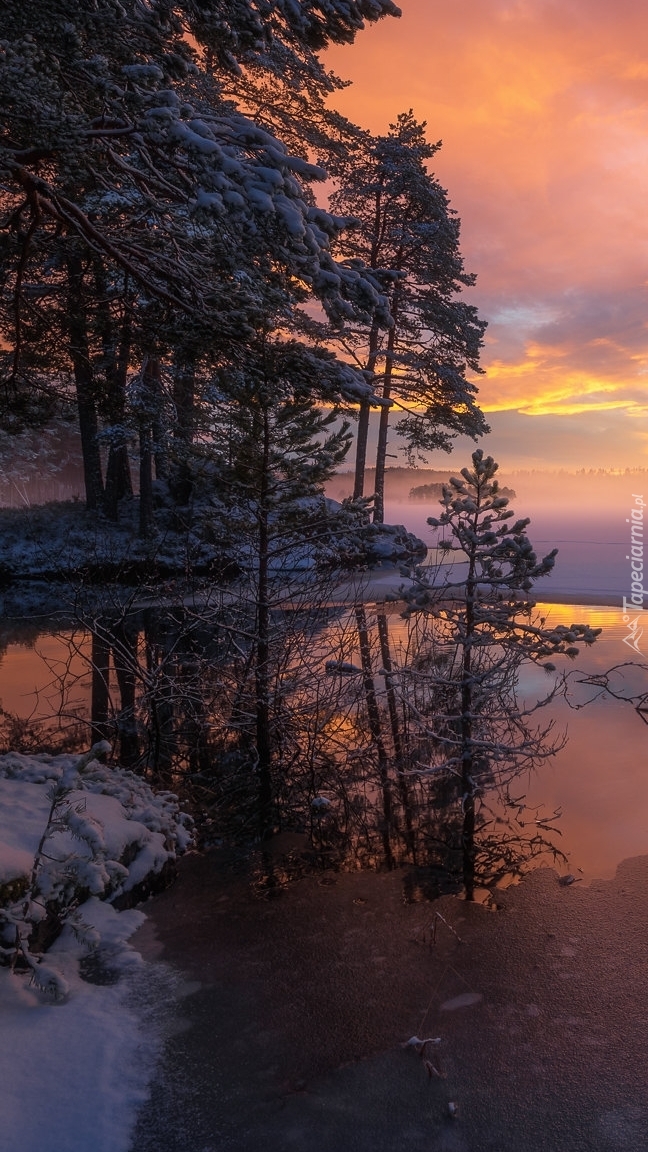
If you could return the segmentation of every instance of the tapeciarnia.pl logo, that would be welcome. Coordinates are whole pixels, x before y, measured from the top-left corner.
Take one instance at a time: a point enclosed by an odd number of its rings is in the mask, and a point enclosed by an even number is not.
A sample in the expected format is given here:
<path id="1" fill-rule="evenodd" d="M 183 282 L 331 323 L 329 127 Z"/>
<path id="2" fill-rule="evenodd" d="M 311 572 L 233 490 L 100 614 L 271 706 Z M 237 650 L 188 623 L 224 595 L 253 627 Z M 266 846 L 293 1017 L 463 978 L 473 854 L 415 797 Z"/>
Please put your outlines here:
<path id="1" fill-rule="evenodd" d="M 631 598 L 623 597 L 623 622 L 629 627 L 629 633 L 622 641 L 641 655 L 639 641 L 643 633 L 639 615 L 632 618 L 632 614 L 637 608 L 643 611 L 645 591 L 643 584 L 644 575 L 643 556 L 643 527 L 645 503 L 642 495 L 632 494 L 635 503 L 626 521 L 630 526 L 630 554 L 626 555 L 631 564 Z"/>

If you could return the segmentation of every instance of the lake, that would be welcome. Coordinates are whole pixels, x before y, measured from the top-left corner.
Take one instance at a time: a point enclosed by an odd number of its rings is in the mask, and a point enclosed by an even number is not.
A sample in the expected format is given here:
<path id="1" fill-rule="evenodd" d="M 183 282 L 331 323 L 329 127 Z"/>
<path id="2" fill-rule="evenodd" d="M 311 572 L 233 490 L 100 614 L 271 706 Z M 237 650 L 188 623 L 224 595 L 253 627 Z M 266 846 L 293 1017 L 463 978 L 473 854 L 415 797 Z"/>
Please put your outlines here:
<path id="1" fill-rule="evenodd" d="M 569 857 L 568 869 L 578 878 L 611 877 L 622 859 L 648 852 L 648 727 L 632 706 L 600 693 L 598 699 L 582 708 L 571 708 L 564 699 L 554 702 L 547 711 L 559 729 L 568 729 L 568 743 L 554 758 L 516 780 L 511 792 L 525 796 L 529 806 L 539 805 L 549 812 L 560 811 L 558 845 Z M 27 733 L 41 723 L 61 724 L 87 747 L 90 741 L 90 708 L 93 684 L 89 669 L 92 642 L 83 631 L 55 634 L 45 631 L 34 640 L 32 624 L 25 643 L 9 643 L 0 663 L 0 701 L 4 710 L 25 721 Z M 638 658 L 623 642 L 628 633 L 619 610 L 609 607 L 539 604 L 537 609 L 554 624 L 584 623 L 604 629 L 597 643 L 567 666 L 591 675 L 634 659 L 625 692 L 648 691 L 648 673 L 637 664 Z M 543 671 L 532 668 L 524 673 L 520 687 L 525 698 L 532 701 L 546 694 L 551 681 Z M 572 704 L 583 704 L 600 690 L 577 683 L 581 677 L 572 672 L 573 686 L 570 692 Z M 112 669 L 108 678 L 111 707 L 103 713 L 119 713 L 118 685 Z M 390 610 L 391 641 L 397 647 L 402 624 L 395 605 Z M 132 642 L 141 648 L 143 640 L 141 635 Z M 376 675 L 380 695 L 382 682 Z"/>
<path id="2" fill-rule="evenodd" d="M 562 507 L 550 508 L 545 497 L 534 499 L 529 494 L 526 500 L 510 501 L 517 515 L 532 518 L 527 532 L 539 558 L 558 548 L 556 564 L 552 574 L 538 583 L 536 593 L 539 598 L 582 597 L 584 603 L 617 604 L 621 606 L 624 594 L 629 596 L 630 564 L 626 557 L 629 552 L 629 530 L 625 520 L 630 510 L 623 504 L 612 509 L 603 505 L 599 508 L 581 507 L 574 503 Z M 436 535 L 427 523 L 427 517 L 439 515 L 439 502 L 387 501 L 385 518 L 387 523 L 401 523 L 431 547 Z"/>

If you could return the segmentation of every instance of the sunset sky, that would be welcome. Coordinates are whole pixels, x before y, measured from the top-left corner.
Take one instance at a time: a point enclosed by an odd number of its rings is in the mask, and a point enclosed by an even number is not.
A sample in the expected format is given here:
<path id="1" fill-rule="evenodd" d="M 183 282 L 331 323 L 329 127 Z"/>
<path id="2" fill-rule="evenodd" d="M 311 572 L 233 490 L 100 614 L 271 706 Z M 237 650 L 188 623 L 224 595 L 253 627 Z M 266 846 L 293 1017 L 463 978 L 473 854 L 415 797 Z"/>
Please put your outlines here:
<path id="1" fill-rule="evenodd" d="M 403 16 L 366 29 L 352 46 L 329 51 L 325 62 L 354 85 L 334 98 L 337 108 L 375 133 L 384 133 L 400 111 L 410 109 L 428 124 L 429 139 L 444 141 L 433 167 L 462 220 L 462 245 L 467 269 L 478 274 L 477 286 L 467 294 L 489 323 L 483 360 L 487 373 L 480 383 L 480 400 L 494 431 L 485 447 L 508 466 L 593 467 L 648 466 L 648 8 L 631 0 L 501 0 L 400 0 Z"/>

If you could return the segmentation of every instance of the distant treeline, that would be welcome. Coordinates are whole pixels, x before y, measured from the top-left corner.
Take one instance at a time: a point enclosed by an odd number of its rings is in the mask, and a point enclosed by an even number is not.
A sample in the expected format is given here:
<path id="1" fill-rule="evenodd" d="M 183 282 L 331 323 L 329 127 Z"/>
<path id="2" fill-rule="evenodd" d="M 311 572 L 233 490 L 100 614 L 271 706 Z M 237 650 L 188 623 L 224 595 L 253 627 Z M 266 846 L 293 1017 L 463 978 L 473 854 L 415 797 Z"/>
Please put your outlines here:
<path id="1" fill-rule="evenodd" d="M 433 482 L 413 487 L 410 489 L 409 496 L 410 500 L 422 501 L 432 499 L 441 499 L 443 495 L 444 482 Z M 515 499 L 516 493 L 512 488 L 506 487 L 500 487 L 500 494 L 509 499 Z"/>
<path id="2" fill-rule="evenodd" d="M 418 479 L 427 483 L 446 484 L 451 475 L 457 475 L 465 462 L 461 463 L 458 468 L 445 470 L 423 469 L 414 469 L 406 467 L 388 468 L 385 473 L 385 495 L 387 500 L 408 500 L 413 480 Z M 353 494 L 354 472 L 346 471 L 334 475 L 327 485 L 326 492 L 330 498 L 342 501 Z M 365 494 L 371 495 L 374 490 L 375 469 L 370 468 L 365 471 Z"/>
<path id="3" fill-rule="evenodd" d="M 585 469 L 570 471 L 563 469 L 502 469 L 499 474 L 504 495 L 521 499 L 557 501 L 559 506 L 577 499 L 583 501 L 583 510 L 601 506 L 599 502 L 618 503 L 620 508 L 625 508 L 629 491 L 644 492 L 648 487 L 648 469 L 630 468 L 623 471 L 610 469 Z M 459 475 L 462 467 L 469 462 L 464 458 L 457 458 L 455 467 L 446 469 L 395 467 L 387 469 L 385 476 L 385 494 L 387 500 L 401 502 L 440 498 L 442 485 L 453 475 Z M 326 486 L 326 493 L 332 499 L 341 501 L 350 496 L 353 490 L 353 472 L 345 471 L 333 476 Z M 365 476 L 365 494 L 372 495 L 376 471 L 367 469 Z"/>
<path id="4" fill-rule="evenodd" d="M 461 468 L 466 462 L 462 461 L 457 468 L 444 470 L 401 467 L 387 468 L 385 475 L 385 491 L 386 499 L 399 501 L 410 500 L 441 499 L 443 484 L 447 484 L 451 476 L 459 475 Z M 350 471 L 344 471 L 333 476 L 326 486 L 326 493 L 330 498 L 341 501 L 351 496 L 353 491 L 354 474 Z M 373 486 L 375 478 L 375 469 L 367 469 L 365 475 L 365 493 L 369 495 L 373 492 Z M 512 488 L 502 488 L 502 494 L 510 498 L 516 496 Z M 411 486 L 414 479 L 423 481 L 415 487 Z"/>

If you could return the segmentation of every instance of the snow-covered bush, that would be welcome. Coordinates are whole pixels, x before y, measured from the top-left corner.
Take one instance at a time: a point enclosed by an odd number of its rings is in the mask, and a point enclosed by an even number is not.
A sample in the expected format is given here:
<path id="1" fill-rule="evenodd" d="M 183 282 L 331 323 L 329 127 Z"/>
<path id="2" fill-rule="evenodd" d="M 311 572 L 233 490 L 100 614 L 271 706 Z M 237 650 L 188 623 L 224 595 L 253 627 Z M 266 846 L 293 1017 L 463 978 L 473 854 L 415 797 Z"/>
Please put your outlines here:
<path id="1" fill-rule="evenodd" d="M 122 903 L 134 902 L 191 842 L 190 819 L 180 811 L 176 797 L 168 792 L 155 793 L 142 779 L 123 769 L 110 767 L 104 762 L 111 749 L 107 742 L 101 742 L 84 755 L 24 755 L 13 752 L 0 757 L 0 930 L 2 934 L 1 954 L 14 968 L 17 963 L 30 968 L 38 985 L 55 994 L 63 992 L 54 969 L 39 962 L 38 956 L 67 922 L 93 946 L 100 941 L 95 931 L 87 932 L 80 908 L 89 898 Z"/>

